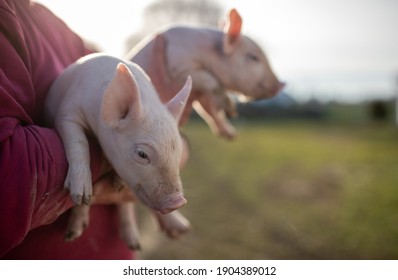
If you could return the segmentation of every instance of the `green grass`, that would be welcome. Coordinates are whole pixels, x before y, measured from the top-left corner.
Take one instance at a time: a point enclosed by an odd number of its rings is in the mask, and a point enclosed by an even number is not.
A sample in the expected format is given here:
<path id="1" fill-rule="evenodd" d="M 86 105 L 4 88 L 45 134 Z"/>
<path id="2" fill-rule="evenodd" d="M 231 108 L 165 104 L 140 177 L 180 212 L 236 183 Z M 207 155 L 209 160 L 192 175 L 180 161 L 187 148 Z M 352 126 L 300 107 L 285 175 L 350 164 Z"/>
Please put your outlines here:
<path id="1" fill-rule="evenodd" d="M 398 130 L 393 125 L 361 124 L 345 124 L 296 122 L 285 121 L 281 122 L 268 122 L 236 123 L 240 136 L 234 141 L 229 143 L 213 136 L 205 124 L 201 122 L 193 122 L 183 129 L 191 142 L 191 160 L 181 174 L 188 203 L 181 211 L 193 224 L 193 230 L 180 240 L 170 240 L 159 233 L 156 224 L 146 215 L 141 215 L 141 234 L 147 238 L 139 257 L 151 259 L 398 259 Z M 152 226 L 144 226 L 150 220 Z"/>

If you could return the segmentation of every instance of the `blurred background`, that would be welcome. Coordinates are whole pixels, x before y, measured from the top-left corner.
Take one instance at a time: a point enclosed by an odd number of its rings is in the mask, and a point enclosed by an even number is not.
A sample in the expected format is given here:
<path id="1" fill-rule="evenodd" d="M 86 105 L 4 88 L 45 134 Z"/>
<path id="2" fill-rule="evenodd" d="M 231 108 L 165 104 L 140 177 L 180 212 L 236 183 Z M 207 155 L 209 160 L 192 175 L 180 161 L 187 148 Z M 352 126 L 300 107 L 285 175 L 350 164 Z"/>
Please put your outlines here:
<path id="1" fill-rule="evenodd" d="M 272 99 L 238 104 L 239 117 L 232 121 L 239 133 L 237 140 L 229 142 L 215 137 L 204 122 L 195 115 L 183 131 L 191 141 L 191 159 L 182 174 L 188 204 L 181 211 L 192 223 L 192 231 L 179 240 L 170 240 L 160 232 L 154 219 L 145 208 L 139 207 L 140 229 L 143 241 L 143 250 L 137 256 L 144 259 L 398 259 L 398 136 L 396 110 L 396 101 L 398 94 L 398 37 L 395 32 L 398 25 L 398 0 L 344 0 L 286 0 L 272 1 L 242 0 L 154 0 L 150 1 L 118 0 L 109 1 L 51 0 L 40 0 L 81 36 L 101 50 L 120 56 L 125 54 L 144 37 L 167 24 L 176 23 L 202 24 L 216 26 L 230 8 L 236 8 L 243 18 L 243 33 L 255 40 L 265 51 L 277 76 L 288 84 L 282 93 Z"/>

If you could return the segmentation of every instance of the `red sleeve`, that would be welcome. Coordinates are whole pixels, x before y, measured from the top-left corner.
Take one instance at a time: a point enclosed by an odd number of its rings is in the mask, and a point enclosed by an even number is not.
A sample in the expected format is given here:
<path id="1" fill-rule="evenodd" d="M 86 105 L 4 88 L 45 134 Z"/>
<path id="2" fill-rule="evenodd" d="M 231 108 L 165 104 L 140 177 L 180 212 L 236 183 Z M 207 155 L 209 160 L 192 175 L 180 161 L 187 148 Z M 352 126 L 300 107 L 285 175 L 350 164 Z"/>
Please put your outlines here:
<path id="1" fill-rule="evenodd" d="M 70 31 L 66 25 L 45 8 L 25 0 L 0 0 L 0 256 L 22 242 L 29 231 L 41 225 L 51 223 L 61 214 L 71 207 L 72 203 L 67 193 L 63 192 L 63 183 L 68 167 L 61 140 L 54 129 L 42 127 L 42 111 L 44 99 L 50 85 L 66 66 L 88 52 L 80 38 Z M 92 168 L 94 180 L 99 174 L 101 153 L 99 147 L 95 144 L 91 146 Z"/>

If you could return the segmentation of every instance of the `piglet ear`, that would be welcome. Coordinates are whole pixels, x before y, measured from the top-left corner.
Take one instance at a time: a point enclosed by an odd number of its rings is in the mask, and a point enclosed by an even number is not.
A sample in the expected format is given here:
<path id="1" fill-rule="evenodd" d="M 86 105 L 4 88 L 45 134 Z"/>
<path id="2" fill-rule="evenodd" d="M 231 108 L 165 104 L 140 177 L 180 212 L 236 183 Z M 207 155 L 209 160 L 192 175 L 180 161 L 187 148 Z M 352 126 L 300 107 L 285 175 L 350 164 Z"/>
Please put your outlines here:
<path id="1" fill-rule="evenodd" d="M 136 81 L 132 74 L 126 65 L 122 63 L 119 63 L 116 68 L 116 73 L 112 80 L 109 83 L 104 93 L 101 110 L 101 114 L 105 123 L 109 125 L 117 126 L 119 122 L 127 117 L 131 117 L 138 118 L 141 114 L 142 107 L 139 89 Z"/>
<path id="2" fill-rule="evenodd" d="M 226 22 L 224 26 L 224 33 L 223 44 L 224 52 L 228 54 L 232 52 L 235 48 L 240 37 L 241 32 L 242 20 L 241 16 L 239 14 L 236 9 L 231 9 L 228 14 L 228 17 Z"/>
<path id="3" fill-rule="evenodd" d="M 186 104 L 188 100 L 192 87 L 192 80 L 191 76 L 188 76 L 184 86 L 183 87 L 166 105 L 169 112 L 173 115 L 177 122 L 178 123 L 184 110 Z"/>

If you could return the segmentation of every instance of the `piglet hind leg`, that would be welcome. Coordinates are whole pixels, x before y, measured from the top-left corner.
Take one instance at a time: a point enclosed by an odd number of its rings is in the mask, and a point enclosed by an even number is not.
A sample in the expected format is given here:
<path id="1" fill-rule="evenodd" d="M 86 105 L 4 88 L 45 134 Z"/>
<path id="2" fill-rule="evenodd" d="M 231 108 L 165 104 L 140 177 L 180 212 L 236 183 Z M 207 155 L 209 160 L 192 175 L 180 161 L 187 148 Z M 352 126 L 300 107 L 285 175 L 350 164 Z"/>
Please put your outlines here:
<path id="1" fill-rule="evenodd" d="M 70 214 L 66 232 L 65 231 L 65 236 L 64 238 L 66 242 L 72 241 L 76 239 L 82 235 L 84 231 L 88 226 L 89 222 L 89 206 L 85 205 L 80 205 L 72 208 Z"/>
<path id="2" fill-rule="evenodd" d="M 134 204 L 133 202 L 127 202 L 123 203 L 120 203 L 116 205 L 118 211 L 119 221 L 119 231 L 120 237 L 127 245 L 131 250 L 139 250 L 141 249 L 139 232 L 137 223 L 135 215 Z"/>
<path id="3" fill-rule="evenodd" d="M 228 140 L 232 140 L 236 138 L 237 133 L 235 129 L 232 125 L 228 120 L 225 111 L 221 108 L 219 108 L 217 98 L 221 97 L 212 96 L 211 93 L 204 93 L 193 105 L 195 110 L 206 122 L 209 126 L 213 133 L 223 138 Z"/>
<path id="4" fill-rule="evenodd" d="M 157 212 L 154 212 L 156 217 L 157 217 L 158 222 L 161 229 L 163 231 L 167 234 L 167 236 L 171 238 L 176 239 L 180 238 L 183 234 L 187 233 L 191 228 L 191 225 L 188 219 L 187 219 L 177 210 L 173 211 L 173 212 L 163 215 Z"/>

